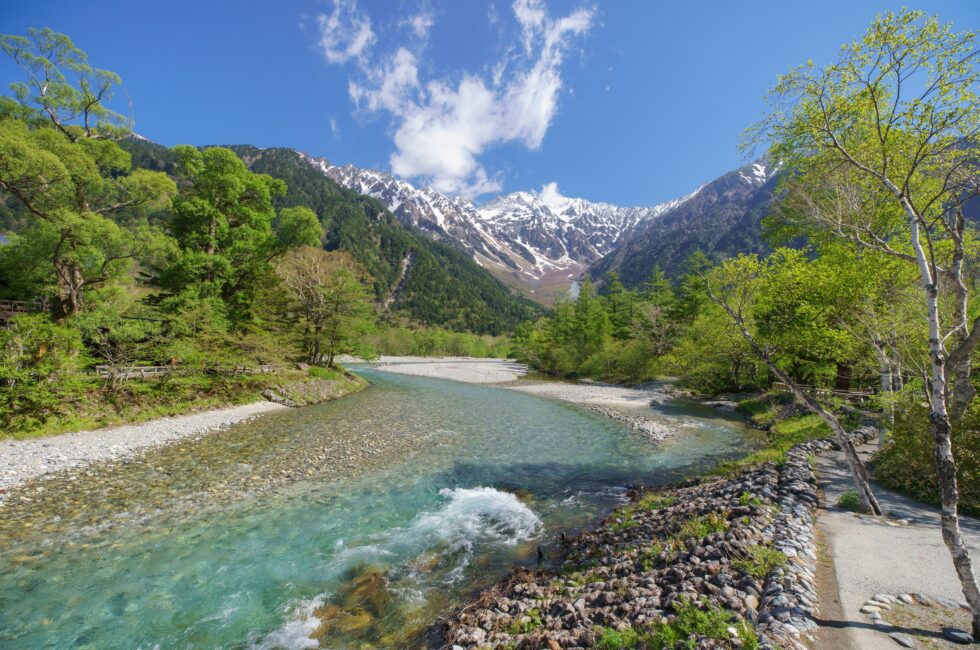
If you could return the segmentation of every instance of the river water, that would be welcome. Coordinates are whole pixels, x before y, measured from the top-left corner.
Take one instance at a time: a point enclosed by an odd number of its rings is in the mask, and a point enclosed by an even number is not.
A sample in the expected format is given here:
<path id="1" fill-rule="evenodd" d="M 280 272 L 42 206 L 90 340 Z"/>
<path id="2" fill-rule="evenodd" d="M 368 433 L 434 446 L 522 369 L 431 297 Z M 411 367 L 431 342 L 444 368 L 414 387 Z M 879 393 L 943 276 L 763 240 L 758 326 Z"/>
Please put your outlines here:
<path id="1" fill-rule="evenodd" d="M 540 549 L 549 563 L 558 534 L 594 523 L 622 500 L 627 486 L 670 482 L 754 448 L 757 439 L 744 424 L 687 401 L 652 407 L 651 412 L 681 433 L 658 446 L 608 418 L 565 403 L 499 388 L 365 370 L 358 371 L 374 385 L 361 393 L 324 405 L 270 413 L 217 434 L 145 453 L 141 458 L 59 477 L 31 486 L 30 499 L 10 499 L 0 510 L 0 648 L 404 648 L 425 645 L 420 632 L 464 598 L 504 576 L 516 564 L 534 565 Z"/>

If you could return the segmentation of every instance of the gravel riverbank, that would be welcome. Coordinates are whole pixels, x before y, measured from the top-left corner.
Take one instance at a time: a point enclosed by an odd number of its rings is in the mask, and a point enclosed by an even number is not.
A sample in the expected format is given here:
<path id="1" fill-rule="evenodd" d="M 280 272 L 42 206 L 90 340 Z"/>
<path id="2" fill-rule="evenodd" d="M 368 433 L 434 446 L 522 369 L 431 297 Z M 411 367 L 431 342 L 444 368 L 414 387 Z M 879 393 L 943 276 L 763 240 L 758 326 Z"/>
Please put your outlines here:
<path id="1" fill-rule="evenodd" d="M 31 479 L 47 474 L 95 462 L 125 458 L 141 450 L 166 444 L 184 437 L 217 430 L 271 411 L 287 407 L 265 400 L 249 404 L 148 421 L 143 423 L 77 432 L 24 440 L 8 440 L 0 442 L 0 500 L 4 492 Z"/>
<path id="2" fill-rule="evenodd" d="M 558 399 L 579 405 L 621 422 L 656 442 L 668 439 L 679 431 L 679 422 L 667 422 L 660 418 L 651 417 L 649 413 L 649 405 L 664 403 L 673 396 L 667 384 L 656 384 L 645 387 L 628 387 L 604 384 L 590 383 L 543 382 L 535 383 L 515 382 L 504 387 L 540 396 Z"/>
<path id="3" fill-rule="evenodd" d="M 676 434 L 679 428 L 676 422 L 667 423 L 661 418 L 650 417 L 649 406 L 653 403 L 663 403 L 673 396 L 668 385 L 659 383 L 644 387 L 631 387 L 594 383 L 577 383 L 557 381 L 536 381 L 523 379 L 528 371 L 527 366 L 505 359 L 394 357 L 382 357 L 372 365 L 377 370 L 402 374 L 447 379 L 463 382 L 495 385 L 508 389 L 573 403 L 621 422 L 658 443 Z"/>

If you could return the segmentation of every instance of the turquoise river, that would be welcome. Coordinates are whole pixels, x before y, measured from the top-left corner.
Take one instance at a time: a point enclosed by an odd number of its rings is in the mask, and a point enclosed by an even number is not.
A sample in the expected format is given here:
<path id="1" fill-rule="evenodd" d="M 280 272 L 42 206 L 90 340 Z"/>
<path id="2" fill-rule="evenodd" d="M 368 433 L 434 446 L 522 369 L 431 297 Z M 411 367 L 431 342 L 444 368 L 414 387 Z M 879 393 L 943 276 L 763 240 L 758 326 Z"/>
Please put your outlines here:
<path id="1" fill-rule="evenodd" d="M 758 439 L 744 424 L 689 401 L 651 407 L 649 414 L 680 431 L 672 440 L 658 445 L 606 417 L 566 403 L 500 388 L 361 370 L 372 386 L 360 393 L 319 406 L 272 412 L 213 434 L 147 452 L 136 458 L 55 476 L 9 496 L 0 513 L 0 648 L 427 648 L 438 617 L 519 565 L 553 561 L 557 537 L 598 521 L 622 500 L 629 485 L 671 482 L 754 448 Z"/>

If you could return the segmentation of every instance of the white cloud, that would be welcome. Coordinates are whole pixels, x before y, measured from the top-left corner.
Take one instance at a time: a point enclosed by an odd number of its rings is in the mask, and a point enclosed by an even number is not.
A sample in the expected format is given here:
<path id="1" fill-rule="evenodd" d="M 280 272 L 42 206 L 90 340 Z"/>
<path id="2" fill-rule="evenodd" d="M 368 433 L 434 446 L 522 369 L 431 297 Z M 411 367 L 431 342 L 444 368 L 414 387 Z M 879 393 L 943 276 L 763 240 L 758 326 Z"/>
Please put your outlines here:
<path id="1" fill-rule="evenodd" d="M 349 93 L 357 108 L 371 112 L 385 110 L 398 116 L 411 108 L 413 93 L 419 88 L 418 73 L 418 63 L 415 55 L 405 48 L 401 48 L 383 64 L 380 70 L 365 70 L 366 81 L 362 83 L 351 81 L 349 85 Z"/>
<path id="2" fill-rule="evenodd" d="M 404 26 L 408 26 L 416 37 L 420 39 L 427 39 L 429 30 L 434 25 L 434 19 L 430 11 L 425 10 L 404 20 L 400 24 Z"/>
<path id="3" fill-rule="evenodd" d="M 499 177 L 488 173 L 478 159 L 489 148 L 500 143 L 517 142 L 533 150 L 539 148 L 558 109 L 558 99 L 562 84 L 560 67 L 572 37 L 586 33 L 593 22 L 594 9 L 580 9 L 564 17 L 552 19 L 541 0 L 516 0 L 513 5 L 523 52 L 518 49 L 505 50 L 500 60 L 492 66 L 490 84 L 480 76 L 466 73 L 455 79 L 435 79 L 420 83 L 419 56 L 403 46 L 373 66 L 359 60 L 359 78 L 349 83 L 349 93 L 358 111 L 390 113 L 393 121 L 393 139 L 396 150 L 390 157 L 391 170 L 398 176 L 420 179 L 442 192 L 472 197 L 501 189 Z M 415 29 L 415 16 L 408 21 L 417 36 L 424 37 L 431 25 L 431 17 L 418 23 L 420 32 Z M 346 7 L 354 17 L 357 13 L 352 0 Z"/>
<path id="4" fill-rule="evenodd" d="M 333 0 L 333 8 L 331 13 L 317 16 L 317 20 L 320 36 L 319 44 L 325 56 L 330 63 L 343 63 L 353 58 L 361 58 L 376 39 L 369 18 L 360 12 L 354 0 Z"/>
<path id="5" fill-rule="evenodd" d="M 556 182 L 551 182 L 543 185 L 541 190 L 538 194 L 538 199 L 545 205 L 551 208 L 559 207 L 567 201 L 567 197 L 563 196 L 560 192 Z"/>
<path id="6" fill-rule="evenodd" d="M 329 117 L 329 125 L 334 139 L 338 139 L 340 135 L 340 129 L 334 116 Z"/>

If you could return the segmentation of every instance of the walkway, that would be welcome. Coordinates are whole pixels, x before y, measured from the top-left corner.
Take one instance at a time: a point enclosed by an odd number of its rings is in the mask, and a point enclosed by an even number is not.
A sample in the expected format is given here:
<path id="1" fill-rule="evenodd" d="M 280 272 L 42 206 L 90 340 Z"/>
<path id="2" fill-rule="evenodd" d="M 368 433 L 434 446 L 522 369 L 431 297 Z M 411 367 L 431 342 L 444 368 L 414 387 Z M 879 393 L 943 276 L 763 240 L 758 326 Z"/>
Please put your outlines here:
<path id="1" fill-rule="evenodd" d="M 890 515 L 884 522 L 857 516 L 835 506 L 839 496 L 853 486 L 841 453 L 821 455 L 817 462 L 822 507 L 818 512 L 817 526 L 818 538 L 832 562 L 821 562 L 824 574 L 820 580 L 821 626 L 817 648 L 852 648 L 856 650 L 894 650 L 900 647 L 885 634 L 876 630 L 858 610 L 868 598 L 878 593 L 893 594 L 913 591 L 962 602 L 964 598 L 948 552 L 941 538 L 939 509 L 917 502 L 875 485 L 875 493 L 883 510 Z M 980 562 L 980 520 L 961 517 L 961 526 L 976 567 Z M 863 461 L 869 458 L 875 446 L 867 445 L 859 450 Z M 910 521 L 906 526 L 887 524 L 903 519 Z M 839 599 L 834 592 L 834 581 L 839 590 Z"/>

